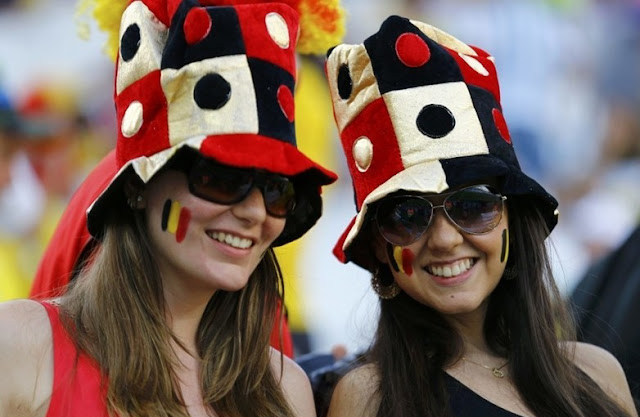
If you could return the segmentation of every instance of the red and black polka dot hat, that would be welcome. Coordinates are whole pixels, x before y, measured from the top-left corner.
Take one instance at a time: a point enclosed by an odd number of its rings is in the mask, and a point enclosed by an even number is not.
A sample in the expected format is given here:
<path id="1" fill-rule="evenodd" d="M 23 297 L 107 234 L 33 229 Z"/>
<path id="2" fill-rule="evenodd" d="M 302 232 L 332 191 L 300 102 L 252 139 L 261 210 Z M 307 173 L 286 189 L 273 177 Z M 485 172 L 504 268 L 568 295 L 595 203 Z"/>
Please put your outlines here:
<path id="1" fill-rule="evenodd" d="M 334 253 L 343 262 L 351 261 L 368 269 L 368 261 L 357 253 L 355 242 L 367 217 L 368 208 L 377 201 L 399 190 L 428 193 L 439 193 L 456 186 L 492 177 L 500 179 L 500 191 L 506 195 L 528 195 L 539 206 L 551 231 L 557 222 L 557 201 L 536 182 L 521 171 L 501 108 L 499 86 L 493 57 L 479 48 L 468 45 L 448 34 L 427 24 L 393 15 L 383 22 L 379 31 L 359 45 L 340 45 L 329 51 L 326 64 L 335 118 L 355 190 L 357 214 L 336 245 Z"/>
<path id="2" fill-rule="evenodd" d="M 99 236 L 102 231 L 104 210 L 109 208 L 111 192 L 121 191 L 120 179 L 126 170 L 132 169 L 145 184 L 182 149 L 190 148 L 223 164 L 237 167 L 262 169 L 291 177 L 303 177 L 306 190 L 304 201 L 298 200 L 295 210 L 275 244 L 284 244 L 302 235 L 316 222 L 321 213 L 320 187 L 335 181 L 335 174 L 312 161 L 297 149 L 294 125 L 294 91 L 296 75 L 296 46 L 299 28 L 299 13 L 287 4 L 277 2 L 220 6 L 202 6 L 197 0 L 133 0 L 126 8 L 121 19 L 114 95 L 118 125 L 116 156 L 119 171 L 109 186 L 88 210 L 88 226 L 92 235 Z"/>

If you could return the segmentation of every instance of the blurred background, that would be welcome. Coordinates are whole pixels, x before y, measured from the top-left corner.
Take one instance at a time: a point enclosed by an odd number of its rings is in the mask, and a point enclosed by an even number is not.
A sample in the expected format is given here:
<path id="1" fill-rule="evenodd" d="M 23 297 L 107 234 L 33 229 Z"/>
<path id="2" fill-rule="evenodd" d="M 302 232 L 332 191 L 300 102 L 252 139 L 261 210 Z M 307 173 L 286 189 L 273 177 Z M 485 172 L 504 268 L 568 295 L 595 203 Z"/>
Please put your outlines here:
<path id="1" fill-rule="evenodd" d="M 639 224 L 640 206 L 640 1 L 612 0 L 342 0 L 348 13 L 346 43 L 359 43 L 376 31 L 386 16 L 397 14 L 428 22 L 467 42 L 493 53 L 500 78 L 504 112 L 523 168 L 559 198 L 561 222 L 551 235 L 553 266 L 560 289 L 569 296 L 591 265 L 620 245 Z M 0 301 L 26 296 L 42 253 L 69 198 L 88 172 L 115 144 L 115 115 L 112 101 L 113 63 L 103 51 L 105 38 L 86 17 L 80 23 L 74 15 L 74 0 L 0 0 Z M 340 344 L 352 353 L 367 347 L 376 318 L 377 299 L 369 287 L 369 275 L 352 265 L 341 265 L 331 253 L 334 244 L 355 213 L 351 184 L 333 121 L 322 69 L 322 57 L 302 57 L 296 106 L 299 147 L 342 175 L 339 181 L 324 191 L 325 211 L 317 226 L 301 240 L 278 249 L 286 277 L 287 308 L 297 353 L 327 351 Z M 88 40 L 78 36 L 78 27 L 90 30 Z M 14 114 L 20 115 L 21 124 L 16 124 Z"/>

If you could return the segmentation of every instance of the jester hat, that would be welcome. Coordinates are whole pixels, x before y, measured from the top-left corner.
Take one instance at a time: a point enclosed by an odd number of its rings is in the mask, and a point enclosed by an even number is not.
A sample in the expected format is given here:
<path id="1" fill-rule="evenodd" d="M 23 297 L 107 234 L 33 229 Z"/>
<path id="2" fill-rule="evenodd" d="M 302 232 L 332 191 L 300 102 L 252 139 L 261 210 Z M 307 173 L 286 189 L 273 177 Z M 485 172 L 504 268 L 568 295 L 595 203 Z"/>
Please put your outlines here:
<path id="1" fill-rule="evenodd" d="M 131 170 L 145 183 L 178 155 L 197 152 L 220 163 L 236 167 L 262 169 L 293 178 L 296 185 L 296 207 L 274 245 L 281 245 L 299 237 L 315 224 L 321 213 L 320 187 L 335 181 L 336 175 L 312 161 L 297 149 L 294 125 L 294 93 L 296 73 L 296 46 L 299 28 L 299 13 L 287 4 L 279 2 L 214 6 L 202 5 L 195 0 L 135 0 L 129 3 L 121 17 L 114 96 L 117 116 L 118 136 L 116 146 L 116 163 L 119 171 L 105 190 L 88 209 L 88 229 L 97 238 L 102 232 L 105 210 L 109 210 L 117 192 L 122 196 L 122 179 L 125 171 Z"/>
<path id="2" fill-rule="evenodd" d="M 520 169 L 500 102 L 500 91 L 493 57 L 479 48 L 468 45 L 448 34 L 427 24 L 392 15 L 383 22 L 378 32 L 359 45 L 339 45 L 328 52 L 326 67 L 336 123 L 354 186 L 357 214 L 343 234 L 334 249 L 334 254 L 343 262 L 351 261 L 371 271 L 373 267 L 366 246 L 362 244 L 364 226 L 369 220 L 372 205 L 386 196 L 401 190 L 423 193 L 439 193 L 451 188 L 490 178 L 497 178 L 502 194 L 527 196 L 538 206 L 550 231 L 557 222 L 557 201 L 541 186 Z"/>

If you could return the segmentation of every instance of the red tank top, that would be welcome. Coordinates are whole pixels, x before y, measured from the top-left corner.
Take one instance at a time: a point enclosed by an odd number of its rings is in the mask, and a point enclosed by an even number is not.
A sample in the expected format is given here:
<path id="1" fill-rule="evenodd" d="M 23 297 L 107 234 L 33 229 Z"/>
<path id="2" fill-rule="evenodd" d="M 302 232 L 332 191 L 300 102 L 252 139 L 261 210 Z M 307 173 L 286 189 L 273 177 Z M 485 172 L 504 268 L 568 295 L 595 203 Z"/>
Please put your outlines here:
<path id="1" fill-rule="evenodd" d="M 100 372 L 95 362 L 85 355 L 79 353 L 70 337 L 60 321 L 58 307 L 46 302 L 41 302 L 48 314 L 52 330 L 54 366 L 53 386 L 50 404 L 46 417 L 107 417 L 106 398 L 106 390 L 101 385 L 101 379 Z"/>

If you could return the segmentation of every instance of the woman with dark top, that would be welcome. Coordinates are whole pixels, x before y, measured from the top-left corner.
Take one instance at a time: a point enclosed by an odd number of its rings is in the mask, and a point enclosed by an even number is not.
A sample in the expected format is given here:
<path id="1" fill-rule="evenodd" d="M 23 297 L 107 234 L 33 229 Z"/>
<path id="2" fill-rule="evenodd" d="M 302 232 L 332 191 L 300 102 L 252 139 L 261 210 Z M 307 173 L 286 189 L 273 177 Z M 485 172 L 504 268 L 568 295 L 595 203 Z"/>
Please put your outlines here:
<path id="1" fill-rule="evenodd" d="M 362 45 L 340 45 L 329 51 L 326 65 L 337 125 L 354 186 L 357 213 L 333 251 L 344 262 L 350 261 L 372 272 L 372 286 L 380 298 L 380 317 L 374 341 L 364 356 L 364 363 L 347 373 L 336 385 L 328 413 L 330 417 L 355 416 L 401 417 L 416 416 L 637 416 L 622 369 L 613 355 L 592 345 L 578 343 L 563 302 L 550 271 L 545 240 L 557 222 L 557 202 L 546 190 L 520 170 L 502 110 L 495 64 L 489 53 L 471 46 L 428 24 L 392 15 Z"/>

